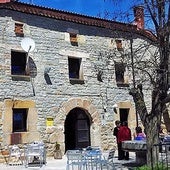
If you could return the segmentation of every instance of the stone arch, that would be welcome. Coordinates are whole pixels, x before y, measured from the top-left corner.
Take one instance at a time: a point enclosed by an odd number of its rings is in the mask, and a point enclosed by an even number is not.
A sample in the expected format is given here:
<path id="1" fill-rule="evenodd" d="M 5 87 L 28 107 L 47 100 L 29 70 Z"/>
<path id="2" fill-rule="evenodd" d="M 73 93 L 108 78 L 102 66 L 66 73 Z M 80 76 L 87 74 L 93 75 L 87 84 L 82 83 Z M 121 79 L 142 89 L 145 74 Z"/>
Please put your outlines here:
<path id="1" fill-rule="evenodd" d="M 90 100 L 86 99 L 78 98 L 72 98 L 67 101 L 63 103 L 62 104 L 59 110 L 59 111 L 56 116 L 55 120 L 54 120 L 56 128 L 59 134 L 58 133 L 59 139 L 58 137 L 59 141 L 58 141 L 61 145 L 61 149 L 64 153 L 65 148 L 64 137 L 64 125 L 67 114 L 73 109 L 77 107 L 78 107 L 85 110 L 86 111 L 88 115 L 91 120 L 90 134 L 91 138 L 91 144 L 94 145 L 100 145 L 100 140 L 95 140 L 96 136 L 100 139 L 100 128 L 99 123 L 100 125 L 100 119 L 99 114 L 97 110 L 93 104 L 92 104 Z M 99 143 L 96 143 L 97 142 Z"/>
<path id="2" fill-rule="evenodd" d="M 66 103 L 65 101 L 61 106 L 57 115 L 57 117 L 55 121 L 57 124 L 58 120 L 61 125 L 61 120 L 63 121 L 62 123 L 64 123 L 65 118 L 70 111 L 74 108 L 79 107 L 86 110 L 89 114 L 91 117 L 94 122 L 95 120 L 95 123 L 99 123 L 99 114 L 97 110 L 94 105 L 89 101 L 91 100 L 79 98 L 71 98 L 73 99 L 69 99 Z"/>

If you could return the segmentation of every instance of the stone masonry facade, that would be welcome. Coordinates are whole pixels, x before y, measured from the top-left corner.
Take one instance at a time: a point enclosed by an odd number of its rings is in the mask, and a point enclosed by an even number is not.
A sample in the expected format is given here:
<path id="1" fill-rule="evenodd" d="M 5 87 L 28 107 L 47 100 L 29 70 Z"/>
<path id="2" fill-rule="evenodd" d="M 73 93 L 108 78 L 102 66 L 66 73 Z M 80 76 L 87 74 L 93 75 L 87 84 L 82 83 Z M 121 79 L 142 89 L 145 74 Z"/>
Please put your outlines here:
<path id="1" fill-rule="evenodd" d="M 129 56 L 130 52 L 130 38 L 133 38 L 134 51 L 138 49 L 142 44 L 150 44 L 152 41 L 146 37 L 138 34 L 119 30 L 103 29 L 105 28 L 79 24 L 79 23 L 53 19 L 54 18 L 45 17 L 23 13 L 11 10 L 6 10 L 0 9 L 0 20 L 1 24 L 0 29 L 0 141 L 3 148 L 11 143 L 12 135 L 15 135 L 12 130 L 12 112 L 13 108 L 28 108 L 27 127 L 27 132 L 20 132 L 20 141 L 23 143 L 28 143 L 34 140 L 42 140 L 47 146 L 47 154 L 52 156 L 55 143 L 58 142 L 61 147 L 62 155 L 65 151 L 65 138 L 64 134 L 65 122 L 67 116 L 70 111 L 75 108 L 82 108 L 87 113 L 91 120 L 90 133 L 91 145 L 97 145 L 104 149 L 112 148 L 116 146 L 116 141 L 113 135 L 114 121 L 120 119 L 119 110 L 121 108 L 129 109 L 128 120 L 130 128 L 134 130 L 136 123 L 136 118 L 133 100 L 129 93 L 129 89 L 132 85 L 132 71 L 130 67 L 126 70 L 126 74 L 129 86 L 127 87 L 118 87 L 116 83 L 115 74 L 115 69 L 114 62 L 122 60 L 122 52 L 118 51 L 116 45 L 116 39 L 121 40 L 125 56 Z M 29 81 L 14 81 L 11 72 L 11 50 L 24 52 L 21 46 L 21 41 L 25 37 L 31 37 L 35 42 L 35 50 L 29 53 L 29 57 L 34 65 L 34 77 Z M 81 58 L 81 68 L 84 84 L 71 84 L 69 80 L 68 56 L 75 58 Z M 15 35 L 14 29 L 16 23 L 22 23 L 23 27 L 24 37 Z M 77 32 L 77 37 L 78 45 L 75 46 L 70 43 L 70 34 L 67 30 L 72 30 Z M 155 52 L 156 48 L 152 45 L 150 46 L 142 57 L 146 58 L 150 57 L 150 53 Z M 44 75 L 45 70 L 49 70 L 48 74 L 52 83 L 48 84 L 45 80 Z M 149 107 L 150 99 L 150 92 L 146 87 L 146 102 Z M 102 81 L 98 81 L 97 76 L 99 70 L 102 70 Z M 48 117 L 53 119 L 52 126 L 47 124 Z M 117 104 L 117 115 L 114 111 L 113 104 Z M 142 52 L 140 50 L 134 57 L 140 57 Z M 36 91 L 34 96 L 33 89 Z M 108 55 L 112 56 L 109 59 Z"/>

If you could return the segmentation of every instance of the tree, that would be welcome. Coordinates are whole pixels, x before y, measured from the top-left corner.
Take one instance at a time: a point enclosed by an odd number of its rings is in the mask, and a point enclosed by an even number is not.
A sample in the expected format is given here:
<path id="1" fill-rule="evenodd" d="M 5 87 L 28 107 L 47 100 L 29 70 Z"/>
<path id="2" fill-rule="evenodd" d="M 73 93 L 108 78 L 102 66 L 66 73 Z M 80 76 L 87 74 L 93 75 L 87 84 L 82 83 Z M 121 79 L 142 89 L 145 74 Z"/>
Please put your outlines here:
<path id="1" fill-rule="evenodd" d="M 151 75 L 148 71 L 138 66 L 137 70 L 138 69 L 145 71 L 150 79 L 150 81 L 152 84 L 152 90 L 151 99 L 152 97 L 151 110 L 149 111 L 147 109 L 143 94 L 142 84 L 135 83 L 134 87 L 130 89 L 130 96 L 132 94 L 135 105 L 136 111 L 139 115 L 145 129 L 147 138 L 147 164 L 149 165 L 154 164 L 157 160 L 156 151 L 156 147 L 153 147 L 153 145 L 159 143 L 159 128 L 161 124 L 161 119 L 163 114 L 167 113 L 167 104 L 170 100 L 170 94 L 167 93 L 169 88 L 168 83 L 168 68 L 170 48 L 169 38 L 170 38 L 170 0 L 144 0 L 142 5 L 146 8 L 155 28 L 155 32 L 157 39 L 156 44 L 158 48 L 159 52 L 159 59 L 155 68 L 154 72 L 157 73 L 155 77 Z"/>
<path id="2" fill-rule="evenodd" d="M 147 155 L 148 164 L 151 165 L 151 163 L 155 164 L 156 158 L 156 147 L 152 147 L 154 143 L 156 145 L 159 141 L 159 128 L 161 123 L 161 119 L 163 115 L 167 110 L 166 103 L 169 102 L 168 91 L 169 88 L 168 83 L 168 73 L 169 51 L 169 46 L 170 14 L 170 3 L 169 1 L 161 0 L 144 0 L 144 2 L 151 18 L 154 24 L 157 37 L 157 45 L 159 49 L 159 64 L 157 68 L 157 74 L 156 78 L 152 83 L 153 87 L 152 94 L 152 103 L 151 110 L 148 114 L 145 104 L 142 91 L 140 87 L 142 86 L 140 85 L 139 85 L 133 89 L 132 88 L 130 93 L 133 97 L 135 103 L 136 109 L 137 113 L 138 112 L 141 119 L 146 130 L 147 140 L 147 146 L 148 150 Z M 167 14 L 166 12 L 167 9 Z"/>

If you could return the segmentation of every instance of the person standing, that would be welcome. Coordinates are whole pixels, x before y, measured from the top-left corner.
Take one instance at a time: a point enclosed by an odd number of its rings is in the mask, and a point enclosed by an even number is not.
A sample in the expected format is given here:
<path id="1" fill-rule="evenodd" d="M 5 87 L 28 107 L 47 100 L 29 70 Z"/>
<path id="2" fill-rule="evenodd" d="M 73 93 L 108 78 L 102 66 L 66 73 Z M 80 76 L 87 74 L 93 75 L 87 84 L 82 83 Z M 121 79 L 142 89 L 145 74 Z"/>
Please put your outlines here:
<path id="1" fill-rule="evenodd" d="M 120 157 L 120 151 L 118 145 L 118 133 L 121 123 L 118 119 L 117 121 L 116 119 L 115 124 L 116 125 L 114 129 L 113 134 L 116 138 L 118 151 L 118 157 Z"/>
<path id="2" fill-rule="evenodd" d="M 135 140 L 145 140 L 146 138 L 146 136 L 144 132 L 143 132 L 141 127 L 139 126 L 135 128 L 134 139 Z"/>
<path id="3" fill-rule="evenodd" d="M 129 127 L 128 126 L 127 121 L 125 121 L 122 123 L 122 127 L 121 125 L 118 132 L 118 149 L 120 153 L 119 158 L 118 156 L 118 160 L 124 160 L 122 159 L 129 160 L 129 152 L 124 151 L 122 148 L 122 142 L 124 141 L 131 140 L 131 131 Z"/>
<path id="4" fill-rule="evenodd" d="M 117 137 L 116 138 L 118 137 L 118 133 L 121 123 L 119 120 L 116 120 L 115 123 L 116 127 L 114 128 L 113 135 Z"/>

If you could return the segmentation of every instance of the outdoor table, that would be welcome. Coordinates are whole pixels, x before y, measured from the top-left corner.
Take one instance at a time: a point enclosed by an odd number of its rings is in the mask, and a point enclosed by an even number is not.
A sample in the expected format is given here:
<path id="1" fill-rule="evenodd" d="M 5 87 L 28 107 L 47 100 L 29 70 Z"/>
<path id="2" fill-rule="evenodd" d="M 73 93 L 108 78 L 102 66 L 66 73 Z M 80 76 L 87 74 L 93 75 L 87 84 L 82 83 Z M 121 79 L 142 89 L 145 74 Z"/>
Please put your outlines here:
<path id="1" fill-rule="evenodd" d="M 97 166 L 100 159 L 101 161 L 102 153 L 100 150 L 91 149 L 93 150 L 87 150 L 83 153 L 88 167 L 88 169 L 94 170 L 92 169 L 97 169 Z"/>
<path id="2" fill-rule="evenodd" d="M 122 144 L 122 149 L 129 152 L 135 152 L 136 154 L 136 163 L 139 164 L 146 164 L 147 160 L 146 154 L 147 148 L 146 141 L 144 140 L 132 140 L 130 141 L 123 141 Z"/>

